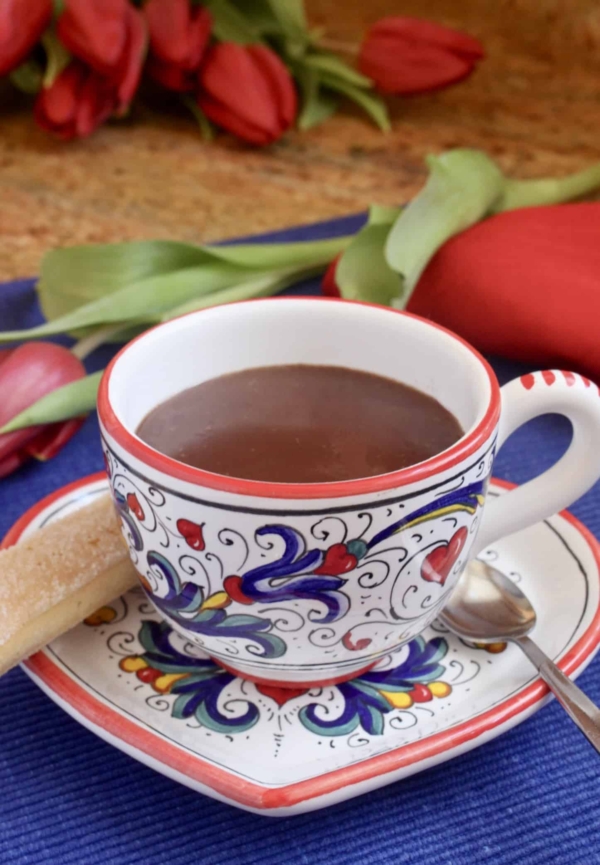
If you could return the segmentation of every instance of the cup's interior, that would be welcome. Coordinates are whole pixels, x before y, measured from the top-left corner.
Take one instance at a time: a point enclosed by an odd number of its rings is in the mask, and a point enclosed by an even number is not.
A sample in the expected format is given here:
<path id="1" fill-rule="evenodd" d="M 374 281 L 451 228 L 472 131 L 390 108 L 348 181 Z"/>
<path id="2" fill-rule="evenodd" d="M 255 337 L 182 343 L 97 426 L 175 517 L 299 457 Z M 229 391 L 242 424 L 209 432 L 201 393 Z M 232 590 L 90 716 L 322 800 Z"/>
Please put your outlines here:
<path id="1" fill-rule="evenodd" d="M 108 395 L 117 418 L 133 434 L 146 414 L 160 403 L 185 389 L 221 375 L 254 367 L 283 364 L 336 365 L 386 376 L 414 387 L 435 398 L 456 417 L 467 435 L 483 418 L 491 397 L 491 384 L 485 365 L 472 350 L 450 334 L 423 321 L 388 309 L 344 302 L 297 298 L 286 298 L 220 306 L 179 318 L 152 330 L 128 346 L 117 359 L 110 377 Z"/>

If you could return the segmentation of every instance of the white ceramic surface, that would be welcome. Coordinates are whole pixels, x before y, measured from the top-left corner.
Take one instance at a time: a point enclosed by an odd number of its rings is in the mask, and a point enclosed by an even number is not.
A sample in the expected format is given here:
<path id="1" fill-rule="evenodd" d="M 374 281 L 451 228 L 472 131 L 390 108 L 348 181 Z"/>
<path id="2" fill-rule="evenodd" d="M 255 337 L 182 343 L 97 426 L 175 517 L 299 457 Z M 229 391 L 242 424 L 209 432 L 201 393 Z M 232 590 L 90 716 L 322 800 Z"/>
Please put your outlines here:
<path id="1" fill-rule="evenodd" d="M 293 690 L 257 685 L 235 678 L 215 665 L 198 648 L 167 628 L 138 588 L 54 642 L 23 665 L 27 673 L 67 712 L 113 745 L 168 776 L 200 792 L 258 813 L 282 815 L 316 809 L 357 795 L 442 762 L 479 745 L 525 719 L 545 702 L 548 693 L 520 651 L 511 646 L 494 653 L 464 644 L 434 623 L 420 638 L 387 657 L 361 678 L 336 686 Z M 501 541 L 482 555 L 521 584 L 538 609 L 539 621 L 533 637 L 573 677 L 585 667 L 596 651 L 600 634 L 599 543 L 566 512 Z M 106 481 L 96 475 L 47 498 L 29 513 L 20 525 L 25 536 L 107 489 Z M 495 481 L 488 495 L 507 497 Z"/>

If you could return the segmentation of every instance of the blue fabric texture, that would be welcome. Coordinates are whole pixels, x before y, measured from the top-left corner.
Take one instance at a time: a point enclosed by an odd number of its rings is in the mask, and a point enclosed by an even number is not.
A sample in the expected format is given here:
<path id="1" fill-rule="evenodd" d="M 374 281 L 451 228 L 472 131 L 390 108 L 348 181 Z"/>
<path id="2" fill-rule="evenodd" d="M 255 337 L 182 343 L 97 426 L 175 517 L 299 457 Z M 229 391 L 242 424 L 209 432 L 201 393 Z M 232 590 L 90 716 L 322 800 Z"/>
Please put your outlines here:
<path id="1" fill-rule="evenodd" d="M 282 819 L 254 816 L 188 790 L 144 766 L 95 737 L 53 704 L 18 668 L 0 679 L 0 862 L 39 865 L 135 865 L 307 865 L 320 862 L 329 865 L 509 865 L 593 865 L 600 862 L 600 760 L 555 702 L 519 727 L 488 744 L 449 763 L 326 810 Z M 0 534 L 41 497 L 82 476 L 102 469 L 96 418 L 90 417 L 81 431 L 57 457 L 45 465 L 31 463 L 0 483 Z M 539 473 L 559 456 L 569 441 L 569 425 L 561 418 L 547 417 L 526 424 L 503 448 L 496 462 L 496 475 L 520 483 Z M 31 279 L 0 285 L 0 329 L 32 326 L 41 320 Z M 276 240 L 316 239 L 355 231 L 363 217 L 351 217 L 271 235 Z M 600 488 L 600 484 L 572 507 L 572 512 L 600 537 Z M 591 698 L 600 704 L 600 659 L 596 659 L 579 680 Z M 525 371 L 525 367 L 501 360 L 492 361 L 502 383 Z M 112 351 L 102 348 L 90 359 L 89 370 L 103 367 Z M 297 286 L 292 293 L 319 294 L 318 281 Z"/>

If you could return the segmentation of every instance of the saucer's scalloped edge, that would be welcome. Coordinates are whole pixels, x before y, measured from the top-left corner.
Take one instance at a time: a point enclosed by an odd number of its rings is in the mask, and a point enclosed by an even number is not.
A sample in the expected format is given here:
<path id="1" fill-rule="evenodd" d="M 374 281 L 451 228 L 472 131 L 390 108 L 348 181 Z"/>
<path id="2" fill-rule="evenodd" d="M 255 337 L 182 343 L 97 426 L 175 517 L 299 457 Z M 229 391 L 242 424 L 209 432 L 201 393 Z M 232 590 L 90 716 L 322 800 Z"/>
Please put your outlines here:
<path id="1" fill-rule="evenodd" d="M 519 723 L 542 706 L 549 694 L 547 686 L 539 679 L 499 705 L 469 720 L 429 737 L 332 772 L 289 785 L 270 788 L 246 781 L 183 750 L 105 705 L 64 672 L 46 651 L 42 650 L 22 663 L 23 668 L 42 690 L 85 726 L 107 741 L 170 777 L 211 796 L 254 812 L 279 816 L 312 810 L 360 794 L 456 756 L 491 738 Z M 593 657 L 600 641 L 600 605 L 584 634 L 558 663 L 567 676 L 581 671 Z M 14 544 L 32 520 L 53 502 L 80 488 L 103 480 L 106 476 L 101 472 L 75 481 L 43 499 L 24 514 L 13 526 L 2 541 L 0 549 Z M 588 529 L 567 511 L 561 511 L 560 516 L 574 526 L 591 549 L 600 575 L 600 544 Z M 511 490 L 515 484 L 493 478 L 492 484 Z"/>

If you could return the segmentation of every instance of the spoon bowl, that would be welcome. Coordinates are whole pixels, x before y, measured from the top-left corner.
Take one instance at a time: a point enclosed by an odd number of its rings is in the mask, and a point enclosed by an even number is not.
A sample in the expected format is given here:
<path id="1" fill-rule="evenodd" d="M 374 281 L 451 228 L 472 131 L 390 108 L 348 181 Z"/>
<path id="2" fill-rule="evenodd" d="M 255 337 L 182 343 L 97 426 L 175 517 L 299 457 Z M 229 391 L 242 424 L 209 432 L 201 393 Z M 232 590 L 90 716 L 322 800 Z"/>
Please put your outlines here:
<path id="1" fill-rule="evenodd" d="M 513 641 L 522 649 L 565 710 L 600 754 L 600 711 L 595 705 L 528 636 L 536 623 L 536 614 L 531 602 L 518 586 L 500 571 L 479 560 L 472 560 L 467 566 L 446 606 L 440 615 L 441 622 L 460 637 L 473 642 Z"/>
<path id="2" fill-rule="evenodd" d="M 530 601 L 517 585 L 500 571 L 478 560 L 472 560 L 441 615 L 441 620 L 454 632 L 466 639 L 478 642 L 492 642 L 512 640 L 528 634 L 536 624 L 536 613 Z"/>

